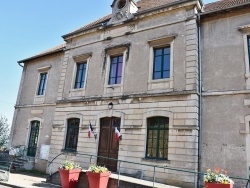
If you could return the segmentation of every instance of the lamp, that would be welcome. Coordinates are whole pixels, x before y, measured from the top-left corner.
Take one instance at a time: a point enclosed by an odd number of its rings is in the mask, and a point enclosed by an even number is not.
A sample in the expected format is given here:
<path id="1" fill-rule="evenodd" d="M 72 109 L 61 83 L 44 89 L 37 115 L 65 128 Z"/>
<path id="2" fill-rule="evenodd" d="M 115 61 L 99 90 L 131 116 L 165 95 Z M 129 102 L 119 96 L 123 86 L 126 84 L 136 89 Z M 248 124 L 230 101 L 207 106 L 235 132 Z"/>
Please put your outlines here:
<path id="1" fill-rule="evenodd" d="M 111 101 L 108 105 L 108 109 L 110 110 L 113 109 L 113 103 Z"/>

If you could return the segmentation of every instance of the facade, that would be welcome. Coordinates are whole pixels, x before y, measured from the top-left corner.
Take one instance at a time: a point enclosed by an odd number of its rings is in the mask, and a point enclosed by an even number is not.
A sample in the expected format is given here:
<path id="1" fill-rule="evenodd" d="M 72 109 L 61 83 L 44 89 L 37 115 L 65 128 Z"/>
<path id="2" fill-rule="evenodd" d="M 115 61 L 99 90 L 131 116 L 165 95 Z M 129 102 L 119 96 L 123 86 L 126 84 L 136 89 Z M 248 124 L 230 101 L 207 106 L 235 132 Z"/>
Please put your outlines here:
<path id="1" fill-rule="evenodd" d="M 79 29 L 63 36 L 66 44 L 18 62 L 24 66 L 11 133 L 11 146 L 22 145 L 27 146 L 27 156 L 34 160 L 34 168 L 45 171 L 48 162 L 62 152 L 70 153 L 72 159 L 87 167 L 90 159 L 76 154 L 77 153 L 102 156 L 144 164 L 164 166 L 192 171 L 200 171 L 219 166 L 228 170 L 232 176 L 247 177 L 248 169 L 250 165 L 250 142 L 249 129 L 250 113 L 249 106 L 250 102 L 249 57 L 249 27 L 250 1 L 221 1 L 205 5 L 200 1 L 195 0 L 183 1 L 167 0 L 151 1 L 115 0 L 112 5 L 112 14 L 102 18 Z M 178 185 L 182 187 L 192 187 L 197 177 L 193 174 L 164 169 L 156 169 L 156 181 L 167 184 Z M 153 180 L 153 167 L 124 163 L 119 164 L 115 161 L 98 158 L 96 162 L 106 165 L 110 170 L 115 171 L 119 168 L 121 173 L 132 174 L 142 171 L 144 179 Z M 116 141 L 115 134 L 117 128 L 123 137 Z M 54 163 L 59 163 L 65 160 L 65 156 L 60 156 Z M 95 135 L 88 136 L 90 124 Z M 53 164 L 51 171 L 56 172 L 58 165 Z M 49 155 L 44 154 L 49 149 Z"/>

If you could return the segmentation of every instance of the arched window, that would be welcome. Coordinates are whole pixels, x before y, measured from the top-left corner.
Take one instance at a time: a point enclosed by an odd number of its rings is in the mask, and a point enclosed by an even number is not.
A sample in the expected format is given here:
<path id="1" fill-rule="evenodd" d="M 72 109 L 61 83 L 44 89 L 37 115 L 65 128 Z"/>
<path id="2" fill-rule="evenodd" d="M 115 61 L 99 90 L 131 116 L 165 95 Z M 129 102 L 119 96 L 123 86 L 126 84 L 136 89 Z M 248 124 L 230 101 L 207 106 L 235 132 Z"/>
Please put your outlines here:
<path id="1" fill-rule="evenodd" d="M 67 132 L 65 146 L 65 150 L 76 151 L 77 147 L 78 139 L 79 129 L 80 119 L 76 118 L 71 118 L 73 119 L 68 119 L 67 124 Z"/>
<path id="2" fill-rule="evenodd" d="M 147 119 L 147 137 L 146 154 L 145 158 L 157 159 L 161 159 L 163 160 L 168 158 L 168 149 L 169 129 L 169 118 L 167 117 L 153 117 Z"/>
<path id="3" fill-rule="evenodd" d="M 30 130 L 30 134 L 29 141 L 28 145 L 27 156 L 34 157 L 35 157 L 36 153 L 37 146 L 39 133 L 40 121 L 31 121 Z"/>

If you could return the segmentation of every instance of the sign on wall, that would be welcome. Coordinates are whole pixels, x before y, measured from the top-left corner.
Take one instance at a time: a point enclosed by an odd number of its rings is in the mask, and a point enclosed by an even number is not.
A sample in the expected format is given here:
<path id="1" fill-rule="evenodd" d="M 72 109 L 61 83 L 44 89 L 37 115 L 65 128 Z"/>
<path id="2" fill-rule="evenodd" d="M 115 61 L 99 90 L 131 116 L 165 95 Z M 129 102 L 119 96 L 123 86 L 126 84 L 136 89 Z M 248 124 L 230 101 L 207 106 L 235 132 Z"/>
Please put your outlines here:
<path id="1" fill-rule="evenodd" d="M 43 145 L 42 143 L 40 153 L 40 159 L 48 160 L 49 155 L 50 145 Z"/>

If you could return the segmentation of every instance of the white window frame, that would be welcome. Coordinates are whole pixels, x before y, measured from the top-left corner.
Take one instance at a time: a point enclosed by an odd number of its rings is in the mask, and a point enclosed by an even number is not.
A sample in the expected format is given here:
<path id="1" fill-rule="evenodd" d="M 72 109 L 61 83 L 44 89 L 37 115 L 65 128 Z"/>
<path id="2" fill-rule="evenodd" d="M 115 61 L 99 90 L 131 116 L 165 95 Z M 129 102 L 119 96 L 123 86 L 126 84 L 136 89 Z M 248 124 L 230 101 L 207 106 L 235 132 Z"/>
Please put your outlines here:
<path id="1" fill-rule="evenodd" d="M 37 81 L 35 94 L 34 99 L 34 104 L 42 104 L 44 103 L 46 94 L 48 81 L 49 77 L 49 73 L 52 66 L 50 64 L 49 66 L 41 67 L 37 69 L 39 73 L 38 76 Z M 45 90 L 43 95 L 39 95 L 37 94 L 38 92 L 39 87 L 40 83 L 41 75 L 42 74 L 45 73 L 47 73 L 47 77 L 45 85 Z"/>
<path id="2" fill-rule="evenodd" d="M 92 55 L 91 53 L 86 53 L 88 54 L 78 55 L 73 57 L 74 61 L 74 66 L 72 75 L 71 87 L 69 95 L 69 98 L 78 98 L 84 96 L 85 96 L 85 94 L 87 86 L 87 81 L 89 65 Z M 76 75 L 77 71 L 77 64 L 81 64 L 79 63 L 86 63 L 86 69 L 84 81 L 84 87 L 82 88 L 74 88 L 75 84 Z"/>
<path id="3" fill-rule="evenodd" d="M 171 35 L 163 38 L 159 38 L 148 41 L 150 47 L 149 60 L 149 68 L 148 87 L 148 91 L 152 91 L 157 92 L 157 90 L 171 91 L 173 90 L 173 82 L 174 78 L 173 73 L 173 64 L 174 58 L 173 60 L 174 54 L 174 40 L 176 36 L 175 35 Z M 170 76 L 169 78 L 157 79 L 153 79 L 153 75 L 154 57 L 154 49 L 157 48 L 163 48 L 166 47 L 170 47 Z"/>
<path id="4" fill-rule="evenodd" d="M 111 49 L 107 51 L 106 58 L 106 66 L 105 81 L 104 90 L 104 94 L 111 95 L 109 94 L 119 95 L 123 93 L 123 87 L 124 83 L 125 71 L 124 72 L 126 61 L 128 48 L 126 47 L 116 47 L 118 48 Z M 119 84 L 109 84 L 110 68 L 111 62 L 111 58 L 117 56 L 121 56 L 121 55 L 123 56 L 123 60 L 122 73 L 121 83 Z"/>
<path id="5" fill-rule="evenodd" d="M 250 89 L 250 69 L 249 65 L 250 63 L 249 59 L 250 60 L 248 48 L 248 35 L 250 38 L 250 25 L 244 25 L 246 26 L 241 26 L 238 28 L 242 33 L 243 37 L 243 41 L 245 57 L 245 66 L 246 70 L 245 71 L 246 85 L 246 89 Z"/>

